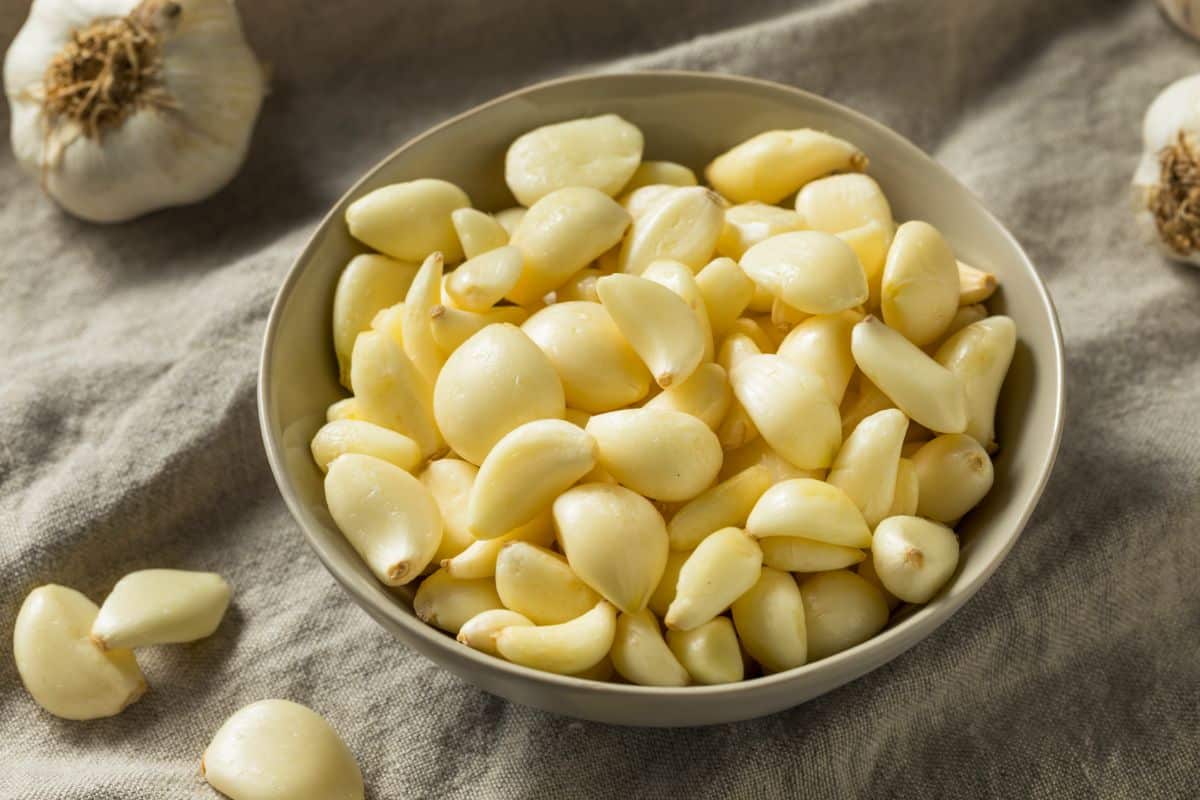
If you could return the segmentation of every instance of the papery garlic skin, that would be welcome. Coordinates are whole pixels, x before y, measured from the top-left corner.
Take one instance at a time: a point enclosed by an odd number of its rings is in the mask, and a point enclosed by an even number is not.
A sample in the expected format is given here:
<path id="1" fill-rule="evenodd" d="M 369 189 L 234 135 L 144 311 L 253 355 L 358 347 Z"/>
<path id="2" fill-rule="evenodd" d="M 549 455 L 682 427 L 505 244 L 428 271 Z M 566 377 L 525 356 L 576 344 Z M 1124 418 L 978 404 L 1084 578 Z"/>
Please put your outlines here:
<path id="1" fill-rule="evenodd" d="M 1169 181 L 1172 171 L 1163 164 L 1164 157 L 1187 166 L 1193 165 L 1200 157 L 1200 73 L 1176 80 L 1161 92 L 1147 109 L 1142 125 L 1143 153 L 1132 180 L 1132 198 L 1137 222 L 1147 241 L 1153 243 L 1164 256 L 1185 263 L 1200 265 L 1200 233 L 1187 219 L 1178 219 L 1172 211 L 1194 186 L 1188 181 Z"/>
<path id="2" fill-rule="evenodd" d="M 17 162 L 40 180 L 45 191 L 68 212 L 93 222 L 121 222 L 164 207 L 199 202 L 227 184 L 243 163 L 266 87 L 263 71 L 245 39 L 234 3 L 220 0 L 92 0 L 85 11 L 68 0 L 35 0 L 29 16 L 5 55 L 4 81 L 11 111 L 10 135 Z M 126 109 L 91 119 L 100 97 L 77 107 L 78 120 L 60 111 L 56 100 L 73 76 L 68 70 L 58 82 L 48 71 L 76 30 L 101 23 L 109 33 L 97 33 L 100 44 L 116 43 L 117 60 L 126 65 L 130 50 L 139 57 L 140 89 L 124 88 L 131 95 Z M 129 43 L 134 28 L 115 20 L 127 20 L 144 32 L 143 44 Z"/>

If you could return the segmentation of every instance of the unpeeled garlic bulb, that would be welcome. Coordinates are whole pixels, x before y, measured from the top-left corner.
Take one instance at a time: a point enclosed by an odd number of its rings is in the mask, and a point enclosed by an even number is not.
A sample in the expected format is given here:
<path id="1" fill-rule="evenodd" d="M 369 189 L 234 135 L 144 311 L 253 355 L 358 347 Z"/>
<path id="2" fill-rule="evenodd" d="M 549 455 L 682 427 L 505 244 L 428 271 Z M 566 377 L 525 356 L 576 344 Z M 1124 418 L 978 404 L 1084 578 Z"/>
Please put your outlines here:
<path id="1" fill-rule="evenodd" d="M 243 163 L 266 86 L 263 71 L 245 40 L 235 5 L 225 0 L 99 0 L 83 5 L 67 0 L 37 0 L 5 57 L 4 80 L 12 117 L 10 136 L 17 160 L 64 209 L 79 217 L 96 222 L 121 222 L 160 208 L 201 201 L 228 183 Z"/>
<path id="2" fill-rule="evenodd" d="M 132 573 L 120 579 L 102 605 L 91 630 L 91 638 L 104 649 L 141 647 L 160 644 L 190 642 L 211 635 L 217 628 L 228 606 L 231 593 L 229 585 L 221 576 L 214 573 L 164 569 L 149 569 Z"/>
<path id="3" fill-rule="evenodd" d="M 1147 240 L 1153 243 L 1162 254 L 1174 260 L 1200 266 L 1200 228 L 1193 198 L 1200 186 L 1200 80 L 1200 73 L 1176 80 L 1161 92 L 1147 109 L 1142 126 L 1143 154 L 1133 177 L 1133 203 L 1137 221 Z"/>

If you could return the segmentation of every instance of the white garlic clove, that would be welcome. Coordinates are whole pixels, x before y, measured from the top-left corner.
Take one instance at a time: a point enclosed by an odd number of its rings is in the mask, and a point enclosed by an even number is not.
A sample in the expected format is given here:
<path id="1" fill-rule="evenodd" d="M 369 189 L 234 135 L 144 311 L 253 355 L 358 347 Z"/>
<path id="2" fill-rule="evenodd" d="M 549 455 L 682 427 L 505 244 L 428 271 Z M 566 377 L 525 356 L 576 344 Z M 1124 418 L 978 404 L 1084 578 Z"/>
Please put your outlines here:
<path id="1" fill-rule="evenodd" d="M 528 617 L 534 624 L 548 625 L 561 623 L 587 613 L 601 598 L 574 573 L 565 558 L 547 549 L 524 542 L 510 542 L 502 549 L 496 562 L 495 585 L 501 601 L 505 607 Z"/>
<path id="2" fill-rule="evenodd" d="M 967 422 L 966 398 L 962 381 L 901 335 L 873 316 L 869 316 L 856 325 L 852 333 L 852 351 L 859 367 L 869 380 L 914 421 L 934 431 L 944 433 L 960 433 L 965 430 Z"/>
<path id="3" fill-rule="evenodd" d="M 810 478 L 821 480 L 825 477 L 825 469 L 807 470 L 798 468 L 775 452 L 763 439 L 757 438 L 741 447 L 726 453 L 719 480 L 727 480 L 741 471 L 760 464 L 768 470 L 771 484 L 797 478 Z"/>
<path id="4" fill-rule="evenodd" d="M 360 333 L 355 344 L 351 370 L 357 413 L 365 420 L 402 433 L 417 443 L 423 456 L 428 457 L 442 448 L 443 441 L 435 423 L 432 410 L 432 386 L 390 336 L 377 330 Z"/>
<path id="5" fill-rule="evenodd" d="M 22 682 L 37 704 L 51 714 L 65 719 L 86 720 L 116 715 L 141 697 L 148 687 L 131 650 L 123 649 L 103 650 L 90 639 L 92 626 L 99 612 L 98 607 L 82 594 L 70 588 L 51 584 L 36 588 L 27 596 L 18 612 L 13 632 L 13 656 Z"/>
<path id="6" fill-rule="evenodd" d="M 824 381 L 776 355 L 757 355 L 743 360 L 729 373 L 735 396 L 764 439 L 781 455 L 802 469 L 824 468 L 831 464 L 841 443 L 841 425 L 837 407 L 830 398 Z"/>
<path id="7" fill-rule="evenodd" d="M 464 579 L 454 577 L 444 567 L 437 570 L 423 580 L 413 597 L 413 611 L 420 620 L 456 636 L 465 621 L 485 611 L 502 608 L 502 603 L 498 594 L 495 582 L 492 578 Z"/>
<path id="8" fill-rule="evenodd" d="M 510 239 L 528 211 L 527 207 L 519 206 L 515 206 L 495 213 L 494 218 L 506 232 Z"/>
<path id="9" fill-rule="evenodd" d="M 650 263 L 642 273 L 642 277 L 666 287 L 683 299 L 693 311 L 701 329 L 704 346 L 702 362 L 712 361 L 714 354 L 714 346 L 711 325 L 703 296 L 698 286 L 693 270 L 683 263 L 668 259 L 659 259 Z"/>
<path id="10" fill-rule="evenodd" d="M 433 309 L 440 304 L 443 273 L 443 261 L 441 252 L 436 252 L 427 257 L 417 273 L 406 297 L 401 318 L 402 344 L 405 352 L 431 386 L 436 380 L 445 358 L 442 351 L 433 338 L 430 324 Z"/>
<path id="11" fill-rule="evenodd" d="M 837 233 L 836 236 L 850 246 L 860 261 L 867 279 L 869 295 L 865 307 L 872 312 L 878 312 L 880 307 L 882 278 L 893 233 L 893 229 L 876 222 L 868 222 L 862 226 Z"/>
<path id="12" fill-rule="evenodd" d="M 588 585 L 622 611 L 634 612 L 645 608 L 665 569 L 669 546 L 665 525 L 659 511 L 645 498 L 626 488 L 612 484 L 588 483 L 569 489 L 553 502 L 553 516 L 559 542 L 571 568 Z"/>
<path id="13" fill-rule="evenodd" d="M 855 572 L 861 577 L 879 590 L 883 596 L 889 610 L 893 611 L 900 606 L 902 601 L 886 589 L 875 570 L 872 558 L 867 558 L 857 565 Z"/>
<path id="14" fill-rule="evenodd" d="M 324 483 L 326 502 L 331 515 L 347 539 L 380 581 L 390 586 L 404 585 L 417 578 L 434 557 L 442 537 L 442 520 L 436 505 L 427 488 L 413 476 L 392 464 L 367 455 L 349 453 L 339 457 L 330 464 Z"/>
<path id="15" fill-rule="evenodd" d="M 1016 340 L 1016 328 L 1012 320 L 1005 316 L 993 316 L 966 326 L 938 348 L 935 359 L 943 366 L 958 377 L 964 386 L 967 409 L 967 424 L 965 432 L 986 448 L 994 447 L 995 440 L 995 411 L 1000 391 L 1015 352 Z"/>
<path id="16" fill-rule="evenodd" d="M 162 644 L 190 642 L 209 636 L 216 630 L 229 604 L 231 591 L 228 583 L 217 573 L 162 569 L 148 569 L 132 573 L 119 580 L 105 600 L 91 629 L 92 640 L 103 649 L 134 648 Z"/>
<path id="17" fill-rule="evenodd" d="M 811 314 L 830 314 L 863 304 L 869 299 L 869 289 L 865 271 L 853 249 L 842 240 L 831 234 L 818 231 L 797 231 L 774 236 L 748 249 L 739 261 L 740 266 L 754 282 L 795 309 Z"/>
<path id="18" fill-rule="evenodd" d="M 703 171 L 709 182 L 720 194 L 736 203 L 752 202 L 777 203 L 809 182 L 836 172 L 864 171 L 869 163 L 866 155 L 852 144 L 826 133 L 810 129 L 768 131 L 750 138 L 714 159 Z"/>
<path id="19" fill-rule="evenodd" d="M 444 566 L 444 562 L 457 556 L 473 544 L 475 540 L 469 529 L 467 510 L 469 497 L 479 468 L 463 460 L 452 458 L 443 458 L 429 462 L 418 477 L 437 505 L 443 524 L 441 541 L 433 558 L 433 562 Z"/>
<path id="20" fill-rule="evenodd" d="M 769 319 L 771 327 L 763 326 L 768 336 L 772 336 L 772 328 L 780 332 L 773 335 L 776 340 L 776 346 L 771 349 L 776 350 L 791 329 L 812 317 L 813 315 L 794 308 L 776 297 L 772 304 Z"/>
<path id="21" fill-rule="evenodd" d="M 537 345 L 517 327 L 509 324 L 493 324 L 483 328 L 455 350 L 446 361 L 434 387 L 433 408 L 437 423 L 451 448 L 463 458 L 480 465 L 492 447 L 509 432 L 523 424 L 537 419 L 562 417 L 565 407 L 562 384 L 551 362 Z"/>
<path id="22" fill-rule="evenodd" d="M 629 213 L 631 220 L 636 220 L 642 216 L 661 199 L 678 187 L 672 184 L 652 184 L 639 187 L 624 193 L 619 199 L 620 205 Z M 616 257 L 619 263 L 619 254 L 620 248 L 618 245 Z"/>
<path id="23" fill-rule="evenodd" d="M 467 260 L 447 276 L 444 287 L 452 302 L 461 309 L 478 312 L 487 311 L 512 290 L 521 274 L 522 268 L 522 257 L 519 250 L 512 246 L 502 246 Z"/>
<path id="24" fill-rule="evenodd" d="M 876 181 L 868 175 L 856 173 L 829 176 L 808 183 L 798 192 L 795 203 L 796 212 L 802 217 L 805 227 L 834 234 L 855 229 L 870 223 L 876 223 L 890 233 L 895 227 L 890 206 L 886 197 Z"/>
<path id="25" fill-rule="evenodd" d="M 923 446 L 913 454 L 912 459 L 918 477 L 919 487 L 918 515 L 945 523 L 953 523 L 979 503 L 991 488 L 994 478 L 993 465 L 985 450 L 974 438 L 961 434 L 951 434 L 937 437 Z"/>
<path id="26" fill-rule="evenodd" d="M 777 349 L 777 355 L 801 368 L 819 376 L 823 379 L 834 403 L 840 405 L 847 387 L 856 367 L 851 349 L 851 333 L 855 324 L 861 320 L 861 315 L 851 309 L 835 314 L 813 316 L 801 322 L 789 332 Z"/>
<path id="27" fill-rule="evenodd" d="M 458 641 L 474 649 L 495 656 L 500 656 L 495 644 L 495 639 L 499 632 L 505 628 L 515 626 L 534 626 L 533 622 L 517 612 L 506 609 L 489 609 L 478 614 L 468 620 L 460 627 L 456 637 Z"/>
<path id="28" fill-rule="evenodd" d="M 786 572 L 765 566 L 754 585 L 732 604 L 732 619 L 742 646 L 767 672 L 779 672 L 806 664 L 808 657 L 808 638 L 803 598 L 794 578 Z"/>
<path id="29" fill-rule="evenodd" d="M 699 544 L 681 568 L 674 598 L 664 619 L 667 627 L 678 630 L 691 630 L 709 621 L 725 610 L 758 580 L 762 564 L 762 551 L 758 544 L 739 529 L 730 527 L 712 533 Z"/>
<path id="30" fill-rule="evenodd" d="M 668 646 L 678 661 L 687 671 L 695 683 L 705 685 L 716 685 L 741 681 L 744 676 L 744 665 L 737 635 L 729 618 L 721 616 L 689 631 L 667 630 L 666 637 Z"/>
<path id="31" fill-rule="evenodd" d="M 352 258 L 340 275 L 335 292 L 333 310 L 333 335 L 335 351 L 338 359 L 340 379 L 343 385 L 350 389 L 351 356 L 357 335 L 371 327 L 371 322 L 378 312 L 403 301 L 417 271 L 417 265 L 398 261 L 376 254 L 362 254 Z"/>
<path id="32" fill-rule="evenodd" d="M 895 409 L 887 409 L 875 413 L 863 420 L 846 439 L 832 465 L 827 478 L 828 483 L 843 490 L 862 512 L 868 526 L 872 528 L 885 517 L 893 501 L 899 461 L 909 421 L 902 411 Z"/>
<path id="33" fill-rule="evenodd" d="M 866 558 L 866 554 L 861 550 L 793 536 L 778 536 L 762 539 L 759 543 L 763 553 L 763 565 L 788 572 L 807 573 L 820 572 L 848 567 L 858 564 Z"/>
<path id="34" fill-rule="evenodd" d="M 617 265 L 621 272 L 639 275 L 655 260 L 668 259 L 681 262 L 696 272 L 711 260 L 723 226 L 724 208 L 720 198 L 709 189 L 699 186 L 676 188 L 662 194 L 639 216 L 635 218 L 627 236 L 622 243 Z"/>
<path id="35" fill-rule="evenodd" d="M 860 423 L 864 419 L 880 411 L 897 407 L 894 403 L 860 371 L 853 376 L 838 410 L 842 420 L 843 438 L 847 438 Z M 913 424 L 909 429 L 916 428 Z"/>
<path id="36" fill-rule="evenodd" d="M 545 512 L 530 522 L 500 537 L 490 539 L 474 541 L 460 553 L 440 563 L 455 578 L 469 579 L 495 576 L 498 557 L 507 544 L 518 541 L 527 542 L 543 547 L 549 547 L 554 541 L 554 531 L 552 518 L 550 512 Z"/>
<path id="37" fill-rule="evenodd" d="M 350 419 L 341 419 L 327 423 L 318 430 L 311 443 L 311 449 L 315 462 L 324 473 L 330 463 L 339 456 L 351 452 L 369 455 L 389 462 L 411 473 L 422 461 L 422 451 L 411 438 L 397 432 L 366 421 Z"/>
<path id="38" fill-rule="evenodd" d="M 688 186 L 696 186 L 698 182 L 696 175 L 690 168 L 674 162 L 666 161 L 642 161 L 620 192 L 626 195 L 642 187 L 653 185 Z"/>
<path id="39" fill-rule="evenodd" d="M 644 140 L 640 129 L 613 113 L 543 126 L 519 136 L 509 147 L 505 159 L 505 180 L 517 201 L 527 207 L 553 191 L 567 187 L 591 187 L 613 197 L 628 183 L 641 161 Z"/>
<path id="40" fill-rule="evenodd" d="M 717 437 L 703 421 L 691 415 L 669 409 L 645 407 L 619 410 L 593 416 L 588 422 L 586 431 L 595 439 L 599 465 L 625 486 L 652 499 L 671 501 L 684 501 L 693 498 L 712 484 L 721 466 L 722 450 Z"/>
<path id="41" fill-rule="evenodd" d="M 451 212 L 451 220 L 464 252 L 464 256 L 469 260 L 488 252 L 504 247 L 509 241 L 509 232 L 491 215 L 472 208 L 461 208 Z"/>
<path id="42" fill-rule="evenodd" d="M 922 221 L 908 221 L 898 228 L 888 252 L 881 285 L 881 308 L 883 318 L 887 325 L 918 346 L 929 344 L 941 336 L 959 307 L 959 276 L 957 262 L 949 245 L 934 227 Z"/>
<path id="43" fill-rule="evenodd" d="M 371 320 L 370 329 L 384 334 L 390 337 L 399 347 L 403 348 L 403 321 L 405 314 L 405 305 L 403 301 L 379 310 Z M 353 391 L 352 384 L 349 388 Z"/>
<path id="44" fill-rule="evenodd" d="M 710 327 L 714 337 L 721 337 L 728 333 L 734 323 L 746 309 L 755 294 L 756 285 L 732 258 L 723 257 L 715 259 L 702 268 L 696 276 L 696 283 L 701 293 L 709 317 Z"/>
<path id="45" fill-rule="evenodd" d="M 378 251 L 402 261 L 421 262 L 434 252 L 440 252 L 450 264 L 461 260 L 463 253 L 451 217 L 453 210 L 472 206 L 469 197 L 454 184 L 439 179 L 420 179 L 379 188 L 357 199 L 347 207 L 345 215 L 350 235 Z"/>
<path id="46" fill-rule="evenodd" d="M 564 283 L 555 290 L 555 297 L 556 303 L 573 302 L 587 302 L 600 303 L 599 296 L 595 289 L 595 283 L 604 273 L 593 267 L 587 267 L 575 273 Z"/>
<path id="47" fill-rule="evenodd" d="M 672 551 L 691 551 L 706 537 L 713 532 L 728 527 L 742 527 L 759 499 L 771 485 L 770 471 L 765 466 L 753 465 L 702 493 L 677 510 L 668 524 L 667 529 Z"/>
<path id="48" fill-rule="evenodd" d="M 998 287 L 998 283 L 995 275 L 978 269 L 959 260 L 957 264 L 959 279 L 959 307 L 982 303 L 989 299 Z"/>
<path id="49" fill-rule="evenodd" d="M 328 407 L 326 411 L 326 423 L 346 419 L 361 419 L 361 413 L 357 406 L 356 400 L 352 396 L 335 402 Z"/>
<path id="50" fill-rule="evenodd" d="M 520 326 L 530 317 L 529 311 L 519 306 L 503 305 L 494 307 L 485 312 L 479 313 L 462 310 L 454 307 L 440 304 L 433 307 L 430 312 L 430 333 L 441 351 L 447 358 L 465 342 L 486 326 L 494 324 L 508 324 Z"/>
<path id="51" fill-rule="evenodd" d="M 274 699 L 255 702 L 239 710 L 219 728 L 202 756 L 201 770 L 208 784 L 232 800 L 363 800 L 364 788 L 360 770 L 352 753 L 326 720 L 307 707 L 285 700 Z"/>
<path id="52" fill-rule="evenodd" d="M 872 552 L 874 572 L 886 590 L 902 601 L 914 603 L 926 603 L 942 588 L 952 575 L 958 563 L 959 547 L 957 538 L 951 529 L 936 522 L 914 516 L 898 516 L 883 520 L 877 528 Z"/>
<path id="53" fill-rule="evenodd" d="M 632 613 L 622 613 L 617 618 L 615 634 L 610 655 L 615 669 L 622 677 L 634 684 L 645 686 L 686 686 L 690 681 L 689 673 L 677 659 L 665 641 L 654 614 L 647 609 Z"/>
<path id="54" fill-rule="evenodd" d="M 658 408 L 678 411 L 698 418 L 712 429 L 716 429 L 729 411 L 733 396 L 726 372 L 720 365 L 713 363 L 703 363 L 686 380 L 669 387 L 644 404 L 646 408 Z"/>
<path id="55" fill-rule="evenodd" d="M 649 370 L 659 386 L 665 388 L 687 379 L 701 363 L 705 349 L 704 332 L 693 311 L 684 300 L 667 288 L 647 279 L 623 274 L 614 274 L 598 279 L 596 289 L 603 305 L 625 338 Z"/>
<path id="56" fill-rule="evenodd" d="M 776 483 L 764 492 L 750 511 L 746 526 L 747 533 L 754 538 L 763 539 L 770 537 L 801 537 L 819 542 L 851 548 L 868 548 L 871 542 L 871 531 L 854 501 L 840 488 L 820 480 L 798 478 Z"/>
<path id="57" fill-rule="evenodd" d="M 919 498 L 919 479 L 912 459 L 902 457 L 898 464 L 895 488 L 892 503 L 885 518 L 895 516 L 911 516 L 917 513 Z"/>
<path id="58" fill-rule="evenodd" d="M 546 626 L 512 626 L 502 629 L 495 638 L 496 647 L 502 657 L 514 663 L 544 671 L 567 675 L 578 674 L 600 663 L 610 651 L 615 636 L 616 611 L 608 602 L 600 601 L 588 612 L 567 622 Z"/>
<path id="59" fill-rule="evenodd" d="M 744 319 L 739 319 L 734 329 L 721 343 L 716 360 L 727 372 L 731 372 L 740 363 L 753 356 L 769 352 L 769 342 L 764 340 L 764 335 L 754 322 Z"/>
<path id="60" fill-rule="evenodd" d="M 848 649 L 873 637 L 886 626 L 889 615 L 888 606 L 880 590 L 857 574 L 842 570 L 813 574 L 800 583 L 800 592 L 803 600 L 807 633 L 808 661 L 815 661 Z"/>
<path id="61" fill-rule="evenodd" d="M 733 206 L 725 210 L 723 229 L 716 245 L 717 253 L 731 259 L 740 259 L 749 248 L 775 235 L 805 229 L 804 219 L 794 211 L 759 202 L 750 202 Z"/>
<path id="62" fill-rule="evenodd" d="M 679 573 L 691 551 L 680 551 L 672 550 L 668 555 L 667 562 L 660 580 L 649 600 L 647 606 L 655 614 L 660 617 L 665 616 L 674 597 Z"/>

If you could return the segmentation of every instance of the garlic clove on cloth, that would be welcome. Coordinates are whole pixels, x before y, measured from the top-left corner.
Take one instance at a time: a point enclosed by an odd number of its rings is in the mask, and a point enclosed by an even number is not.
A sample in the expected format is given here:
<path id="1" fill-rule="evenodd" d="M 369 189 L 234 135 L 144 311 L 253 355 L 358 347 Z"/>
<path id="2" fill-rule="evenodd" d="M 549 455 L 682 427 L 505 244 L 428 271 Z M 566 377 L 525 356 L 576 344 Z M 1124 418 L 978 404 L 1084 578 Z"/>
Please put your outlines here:
<path id="1" fill-rule="evenodd" d="M 1147 239 L 1170 259 L 1200 266 L 1200 73 L 1176 81 L 1161 92 L 1150 105 L 1143 120 L 1143 155 L 1133 178 L 1133 199 L 1137 220 Z"/>
<path id="2" fill-rule="evenodd" d="M 11 110 L 11 140 L 18 162 L 41 181 L 44 190 L 69 213 L 94 222 L 121 222 L 161 208 L 201 201 L 228 183 L 244 161 L 253 127 L 267 86 L 263 70 L 246 41 L 232 0 L 92 0 L 85 8 L 72 0 L 34 0 L 29 16 L 9 48 L 4 61 L 4 83 Z"/>

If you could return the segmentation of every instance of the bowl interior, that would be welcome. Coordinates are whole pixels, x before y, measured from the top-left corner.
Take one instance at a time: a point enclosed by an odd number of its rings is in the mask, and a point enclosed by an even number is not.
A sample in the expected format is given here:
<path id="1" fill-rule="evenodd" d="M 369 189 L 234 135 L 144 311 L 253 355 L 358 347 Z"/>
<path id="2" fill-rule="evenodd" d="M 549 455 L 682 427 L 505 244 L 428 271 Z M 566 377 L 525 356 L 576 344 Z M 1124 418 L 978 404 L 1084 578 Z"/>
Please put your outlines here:
<path id="1" fill-rule="evenodd" d="M 590 76 L 544 84 L 495 100 L 429 131 L 386 158 L 344 196 L 323 222 L 289 274 L 271 313 L 260 376 L 260 409 L 265 443 L 281 491 L 321 559 L 369 613 L 428 655 L 478 682 L 482 670 L 587 692 L 664 695 L 749 692 L 757 684 L 809 678 L 813 691 L 793 691 L 789 705 L 854 677 L 898 654 L 932 630 L 979 587 L 1013 544 L 1039 496 L 1057 450 L 1062 410 L 1062 354 L 1057 322 L 1046 290 L 1018 244 L 959 182 L 903 138 L 863 116 L 824 99 L 775 84 L 725 76 L 679 73 Z M 853 141 L 871 157 L 869 172 L 885 190 L 897 220 L 924 219 L 942 231 L 962 259 L 998 275 L 1002 288 L 989 304 L 994 313 L 1006 313 L 1016 321 L 1020 342 L 998 408 L 998 437 L 1002 447 L 995 460 L 995 489 L 960 525 L 963 543 L 960 567 L 949 585 L 929 605 L 900 612 L 881 636 L 832 658 L 783 674 L 730 686 L 668 690 L 593 683 L 537 673 L 470 651 L 415 619 L 408 604 L 410 590 L 389 590 L 376 582 L 336 528 L 324 505 L 321 476 L 307 449 L 328 405 L 346 395 L 338 383 L 331 341 L 331 307 L 336 280 L 347 260 L 363 249 L 349 237 L 342 218 L 345 207 L 362 194 L 389 183 L 425 177 L 440 177 L 462 186 L 478 208 L 494 211 L 514 205 L 503 179 L 503 157 L 508 144 L 521 133 L 543 124 L 613 111 L 639 126 L 646 136 L 646 158 L 678 161 L 698 172 L 715 155 L 750 136 L 772 128 L 815 127 Z M 593 716 L 558 704 L 556 710 Z"/>

